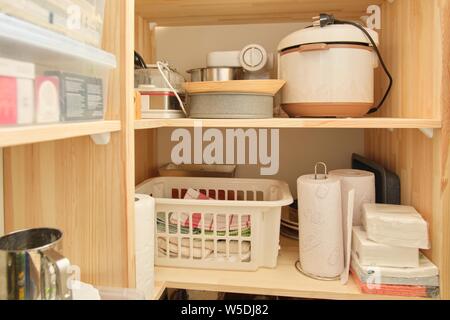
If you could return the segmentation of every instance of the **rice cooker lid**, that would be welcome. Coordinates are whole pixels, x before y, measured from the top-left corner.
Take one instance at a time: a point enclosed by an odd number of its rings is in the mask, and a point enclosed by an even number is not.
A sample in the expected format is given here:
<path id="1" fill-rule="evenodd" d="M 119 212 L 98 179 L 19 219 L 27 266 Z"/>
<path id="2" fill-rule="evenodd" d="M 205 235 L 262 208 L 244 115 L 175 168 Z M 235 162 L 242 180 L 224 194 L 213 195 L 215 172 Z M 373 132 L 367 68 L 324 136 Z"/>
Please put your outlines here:
<path id="1" fill-rule="evenodd" d="M 300 30 L 293 33 L 284 38 L 279 44 L 278 51 L 282 51 L 291 48 L 300 46 L 305 44 L 324 43 L 353 43 L 367 45 L 371 45 L 370 41 L 363 32 L 354 26 L 350 25 L 330 25 L 325 27 L 311 27 Z M 370 34 L 377 45 L 379 44 L 379 40 L 378 33 L 372 29 L 365 28 Z"/>

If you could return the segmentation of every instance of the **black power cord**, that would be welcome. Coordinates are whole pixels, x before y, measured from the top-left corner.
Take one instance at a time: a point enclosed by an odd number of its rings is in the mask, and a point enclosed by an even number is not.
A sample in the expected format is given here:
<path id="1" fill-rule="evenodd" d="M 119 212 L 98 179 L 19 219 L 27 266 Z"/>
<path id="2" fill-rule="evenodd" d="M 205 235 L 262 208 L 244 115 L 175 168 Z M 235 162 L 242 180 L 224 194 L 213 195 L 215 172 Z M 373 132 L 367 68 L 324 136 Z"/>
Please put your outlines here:
<path id="1" fill-rule="evenodd" d="M 146 69 L 147 67 L 145 62 L 142 56 L 136 51 L 134 51 L 134 59 L 135 69 Z"/>
<path id="2" fill-rule="evenodd" d="M 393 85 L 393 78 L 387 67 L 377 46 L 375 42 L 369 33 L 364 27 L 357 23 L 350 21 L 345 21 L 336 19 L 333 15 L 321 13 L 319 17 L 314 18 L 315 20 L 312 26 L 317 26 L 324 27 L 335 24 L 346 25 L 351 25 L 359 29 L 364 33 L 371 43 L 377 55 L 379 60 L 382 67 L 389 79 L 389 84 L 387 89 L 383 97 L 377 106 L 377 107 L 371 109 L 368 114 L 374 113 L 378 111 L 384 103 L 389 95 Z"/>

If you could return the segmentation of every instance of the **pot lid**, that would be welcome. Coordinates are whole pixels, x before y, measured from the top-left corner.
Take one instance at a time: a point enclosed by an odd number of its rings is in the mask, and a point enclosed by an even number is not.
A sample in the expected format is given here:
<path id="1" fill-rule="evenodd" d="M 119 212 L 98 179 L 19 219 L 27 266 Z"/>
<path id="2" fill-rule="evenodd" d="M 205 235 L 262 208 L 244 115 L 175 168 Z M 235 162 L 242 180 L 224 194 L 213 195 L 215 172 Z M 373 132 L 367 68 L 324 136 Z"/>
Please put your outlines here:
<path id="1" fill-rule="evenodd" d="M 279 44 L 278 51 L 281 51 L 288 48 L 299 46 L 304 44 L 321 43 L 334 43 L 338 42 L 351 43 L 361 43 L 371 45 L 370 41 L 363 32 L 356 27 L 351 25 L 330 25 L 325 27 L 311 27 L 300 30 L 293 33 L 284 38 Z M 378 33 L 372 29 L 365 28 L 370 34 L 377 45 L 379 44 L 379 40 Z"/>

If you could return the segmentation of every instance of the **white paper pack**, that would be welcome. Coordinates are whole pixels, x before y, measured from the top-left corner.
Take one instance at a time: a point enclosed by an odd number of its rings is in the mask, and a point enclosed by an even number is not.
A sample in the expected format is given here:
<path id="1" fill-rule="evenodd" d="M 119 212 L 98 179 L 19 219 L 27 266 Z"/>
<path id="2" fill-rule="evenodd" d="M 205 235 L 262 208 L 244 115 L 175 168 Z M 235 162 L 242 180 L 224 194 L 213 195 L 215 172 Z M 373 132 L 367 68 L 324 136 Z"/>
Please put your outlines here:
<path id="1" fill-rule="evenodd" d="M 377 243 L 368 239 L 366 233 L 362 227 L 353 227 L 352 250 L 356 255 L 361 265 L 368 266 L 404 267 L 419 267 L 419 249 L 393 246 Z"/>
<path id="2" fill-rule="evenodd" d="M 366 231 L 368 239 L 382 244 L 412 248 L 429 249 L 428 224 L 417 211 L 412 207 L 406 206 L 379 204 L 363 204 L 363 224 Z"/>
<path id="3" fill-rule="evenodd" d="M 437 267 L 426 257 L 422 254 L 420 255 L 418 268 L 402 268 L 386 267 L 364 266 L 361 265 L 354 251 L 352 254 L 352 262 L 351 266 L 352 270 L 360 275 L 360 279 L 364 282 L 372 282 L 377 281 L 377 283 L 388 284 L 418 285 L 439 286 L 439 272 Z"/>

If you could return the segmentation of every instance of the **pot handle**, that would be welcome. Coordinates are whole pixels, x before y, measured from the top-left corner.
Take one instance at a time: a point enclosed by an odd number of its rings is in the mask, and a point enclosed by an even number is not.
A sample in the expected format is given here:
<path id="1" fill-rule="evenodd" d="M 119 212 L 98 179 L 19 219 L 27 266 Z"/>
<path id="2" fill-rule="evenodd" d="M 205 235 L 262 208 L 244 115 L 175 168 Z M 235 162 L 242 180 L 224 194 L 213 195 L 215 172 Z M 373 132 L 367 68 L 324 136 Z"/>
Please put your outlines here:
<path id="1" fill-rule="evenodd" d="M 323 51 L 328 50 L 330 49 L 327 43 L 317 43 L 315 44 L 309 44 L 300 46 L 298 50 L 299 53 L 314 51 Z"/>
<path id="2" fill-rule="evenodd" d="M 56 277 L 56 284 L 57 290 L 56 295 L 57 299 L 62 300 L 71 300 L 72 298 L 71 290 L 69 288 L 68 282 L 70 279 L 69 271 L 70 265 L 70 261 L 66 258 L 56 251 L 52 249 L 45 252 L 45 257 L 48 259 L 49 263 L 53 264 L 55 269 Z"/>

